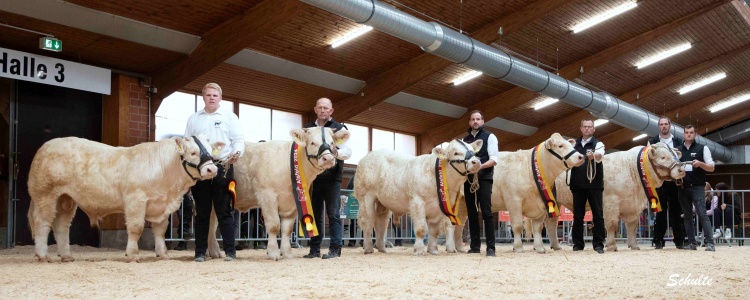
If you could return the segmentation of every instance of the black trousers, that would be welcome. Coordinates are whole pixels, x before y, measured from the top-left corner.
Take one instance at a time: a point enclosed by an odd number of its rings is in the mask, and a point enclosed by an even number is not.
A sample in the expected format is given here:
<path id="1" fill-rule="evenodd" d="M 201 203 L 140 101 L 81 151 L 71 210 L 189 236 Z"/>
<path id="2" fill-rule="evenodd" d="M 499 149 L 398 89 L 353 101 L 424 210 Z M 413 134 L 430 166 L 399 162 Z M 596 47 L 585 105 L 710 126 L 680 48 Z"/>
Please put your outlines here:
<path id="1" fill-rule="evenodd" d="M 320 252 L 320 248 L 323 238 L 323 229 L 325 225 L 324 216 L 328 217 L 330 236 L 330 249 L 341 249 L 343 242 L 343 223 L 340 217 L 340 204 L 341 180 L 322 178 L 319 177 L 313 182 L 311 195 L 312 205 L 316 226 L 320 234 L 310 239 L 310 253 Z"/>
<path id="2" fill-rule="evenodd" d="M 572 189 L 574 205 L 573 209 L 574 217 L 572 232 L 572 236 L 574 249 L 583 249 L 585 244 L 583 237 L 583 230 L 585 210 L 585 206 L 587 202 L 591 208 L 592 212 L 594 226 L 593 231 L 593 239 L 592 243 L 594 248 L 603 248 L 606 232 L 604 224 L 603 215 L 602 197 L 603 189 Z"/>
<path id="3" fill-rule="evenodd" d="M 478 205 L 481 210 L 484 227 L 487 249 L 495 250 L 495 225 L 494 217 L 491 206 L 491 200 L 493 179 L 479 179 L 479 189 L 474 193 L 470 193 L 470 182 L 468 181 L 464 184 L 464 188 L 466 204 L 468 215 L 468 221 L 470 237 L 470 250 L 480 250 L 481 242 L 477 206 Z"/>
<path id="4" fill-rule="evenodd" d="M 215 211 L 218 221 L 219 228 L 223 242 L 223 247 L 226 254 L 235 254 L 235 225 L 232 206 L 232 199 L 228 191 L 229 180 L 233 179 L 233 167 L 231 166 L 226 172 L 222 166 L 218 166 L 218 172 L 216 177 L 211 180 L 206 180 L 200 181 L 191 189 L 195 202 L 196 213 L 195 222 L 195 242 L 196 246 L 195 255 L 205 254 L 207 247 L 207 241 L 209 229 L 210 216 L 212 207 Z"/>
<path id="5" fill-rule="evenodd" d="M 684 243 L 685 237 L 684 223 L 681 216 L 682 210 L 679 200 L 679 190 L 675 183 L 670 181 L 665 181 L 661 187 L 657 189 L 657 191 L 662 208 L 661 212 L 656 213 L 655 218 L 653 243 L 657 245 L 664 245 L 664 237 L 668 227 L 672 227 L 675 245 L 679 247 Z"/>

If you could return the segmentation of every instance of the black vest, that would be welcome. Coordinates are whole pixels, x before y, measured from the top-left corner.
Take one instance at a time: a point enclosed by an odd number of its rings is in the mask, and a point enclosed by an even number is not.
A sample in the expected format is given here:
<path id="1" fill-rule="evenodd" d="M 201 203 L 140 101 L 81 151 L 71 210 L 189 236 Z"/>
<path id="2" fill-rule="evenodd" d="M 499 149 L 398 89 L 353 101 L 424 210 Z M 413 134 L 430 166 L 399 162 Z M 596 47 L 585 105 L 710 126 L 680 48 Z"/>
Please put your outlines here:
<path id="1" fill-rule="evenodd" d="M 470 127 L 468 130 L 468 135 L 462 140 L 467 143 L 472 143 L 477 140 L 482 140 L 483 144 L 480 150 L 476 154 L 482 163 L 486 163 L 489 159 L 488 148 L 488 139 L 492 133 L 484 129 L 483 125 L 479 129 L 475 137 L 471 133 L 472 129 Z M 478 172 L 478 179 L 486 179 L 493 180 L 494 167 L 482 169 Z M 469 175 L 469 180 L 473 180 L 473 175 Z"/>
<path id="2" fill-rule="evenodd" d="M 673 136 L 672 137 L 673 148 L 677 148 L 682 144 L 682 140 L 681 140 Z M 650 145 L 653 145 L 662 141 L 661 140 L 658 134 L 657 136 L 653 137 L 649 140 Z"/>
<path id="3" fill-rule="evenodd" d="M 603 189 L 603 178 L 604 174 L 603 169 L 603 162 L 595 163 L 596 175 L 591 183 L 587 177 L 587 169 L 589 164 L 589 161 L 586 157 L 583 165 L 571 169 L 570 189 L 581 188 L 592 188 Z M 596 147 L 596 145 L 599 141 L 592 136 L 590 140 L 585 146 L 582 146 L 582 137 L 578 138 L 576 141 L 575 150 L 584 155 L 585 157 L 587 150 L 591 150 L 593 152 Z"/>
<path id="4" fill-rule="evenodd" d="M 705 145 L 693 141 L 690 150 L 683 144 L 678 147 L 678 150 L 682 152 L 682 156 L 680 159 L 681 162 L 690 162 L 695 159 L 705 163 L 704 156 L 704 149 Z M 694 167 L 692 171 L 687 171 L 686 175 L 683 179 L 684 185 L 689 186 L 701 186 L 705 185 L 706 179 L 706 173 L 704 169 Z"/>
<path id="5" fill-rule="evenodd" d="M 321 180 L 324 181 L 329 181 L 333 180 L 342 181 L 342 178 L 344 166 L 344 161 L 337 159 L 336 161 L 336 165 L 320 174 L 316 177 L 315 181 Z M 343 129 L 349 129 L 344 125 L 335 121 L 331 118 L 324 126 L 325 127 L 332 128 L 334 132 Z M 310 128 L 318 126 L 314 121 L 309 123 L 305 124 L 304 128 Z M 333 147 L 336 145 L 331 145 L 329 146 Z"/>

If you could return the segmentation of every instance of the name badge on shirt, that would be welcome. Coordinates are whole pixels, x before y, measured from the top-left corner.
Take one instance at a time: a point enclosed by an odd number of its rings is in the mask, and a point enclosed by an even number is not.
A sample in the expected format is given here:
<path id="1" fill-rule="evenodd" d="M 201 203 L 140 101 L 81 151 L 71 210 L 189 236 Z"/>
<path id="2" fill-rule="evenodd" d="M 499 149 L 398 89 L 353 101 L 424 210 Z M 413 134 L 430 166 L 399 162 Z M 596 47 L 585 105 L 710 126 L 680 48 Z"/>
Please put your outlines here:
<path id="1" fill-rule="evenodd" d="M 685 170 L 686 172 L 693 171 L 693 167 L 692 164 L 686 164 L 685 166 Z"/>

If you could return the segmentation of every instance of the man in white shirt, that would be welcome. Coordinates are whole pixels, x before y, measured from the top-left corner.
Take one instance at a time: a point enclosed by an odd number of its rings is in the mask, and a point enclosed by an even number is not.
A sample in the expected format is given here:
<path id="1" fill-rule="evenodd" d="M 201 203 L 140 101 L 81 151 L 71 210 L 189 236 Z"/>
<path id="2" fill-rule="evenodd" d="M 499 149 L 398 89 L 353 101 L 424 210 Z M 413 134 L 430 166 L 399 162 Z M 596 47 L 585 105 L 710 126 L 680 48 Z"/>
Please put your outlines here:
<path id="1" fill-rule="evenodd" d="M 581 121 L 581 127 L 582 137 L 576 140 L 575 150 L 588 157 L 583 165 L 571 169 L 571 173 L 570 188 L 573 195 L 574 205 L 573 209 L 574 219 L 572 231 L 573 247 L 573 251 L 580 251 L 584 249 L 583 228 L 586 202 L 588 202 L 592 212 L 594 226 L 592 243 L 595 251 L 600 254 L 604 254 L 604 246 L 605 232 L 603 216 L 602 196 L 603 194 L 603 179 L 604 175 L 603 168 L 602 159 L 605 152 L 604 144 L 592 136 L 594 135 L 595 129 L 593 120 L 587 119 Z"/>
<path id="2" fill-rule="evenodd" d="M 231 196 L 228 192 L 228 186 L 233 177 L 233 164 L 244 153 L 244 140 L 237 116 L 229 110 L 219 110 L 222 97 L 222 89 L 217 83 L 209 83 L 204 86 L 202 93 L 205 108 L 192 115 L 188 120 L 185 135 L 190 136 L 206 135 L 211 142 L 222 142 L 226 144 L 214 158 L 219 159 L 217 176 L 211 180 L 200 181 L 191 189 L 195 202 L 196 215 L 195 220 L 195 262 L 205 262 L 210 215 L 213 206 L 217 217 L 226 255 L 225 260 L 230 262 L 236 258 L 235 243 L 235 226 Z"/>
<path id="3" fill-rule="evenodd" d="M 683 249 L 685 234 L 681 217 L 682 211 L 679 200 L 679 191 L 674 181 L 664 181 L 661 187 L 657 188 L 658 196 L 662 206 L 662 211 L 655 214 L 654 233 L 653 242 L 656 249 L 662 249 L 666 246 L 664 238 L 667 228 L 671 226 L 673 231 L 675 246 L 679 249 Z M 681 140 L 673 136 L 671 132 L 671 120 L 665 116 L 661 116 L 658 122 L 660 131 L 659 135 L 652 138 L 648 141 L 648 146 L 659 142 L 663 142 L 673 149 L 683 144 Z"/>
<path id="4" fill-rule="evenodd" d="M 711 153 L 708 147 L 695 141 L 696 135 L 695 127 L 692 125 L 686 125 L 684 131 L 684 143 L 677 149 L 682 152 L 681 162 L 690 162 L 685 167 L 686 175 L 683 179 L 682 187 L 679 192 L 679 198 L 684 218 L 684 223 L 686 234 L 688 238 L 689 245 L 682 249 L 691 250 L 697 250 L 692 208 L 694 206 L 702 226 L 706 245 L 706 251 L 715 251 L 713 239 L 713 230 L 712 225 L 707 215 L 704 199 L 704 189 L 706 181 L 706 172 L 713 172 L 715 168 Z"/>

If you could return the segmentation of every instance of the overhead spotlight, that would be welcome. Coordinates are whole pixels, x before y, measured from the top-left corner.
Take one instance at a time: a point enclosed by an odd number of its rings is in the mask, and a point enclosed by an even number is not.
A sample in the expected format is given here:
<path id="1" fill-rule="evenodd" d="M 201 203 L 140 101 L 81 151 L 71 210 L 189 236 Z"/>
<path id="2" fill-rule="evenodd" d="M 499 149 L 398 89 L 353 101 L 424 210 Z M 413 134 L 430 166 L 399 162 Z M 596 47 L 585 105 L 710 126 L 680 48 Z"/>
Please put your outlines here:
<path id="1" fill-rule="evenodd" d="M 362 35 L 372 30 L 374 28 L 370 26 L 362 26 L 345 34 L 345 35 L 335 40 L 331 43 L 331 48 L 336 48 Z"/>
<path id="2" fill-rule="evenodd" d="M 644 134 L 641 134 L 637 136 L 632 139 L 634 141 L 636 141 L 646 137 L 648 135 Z"/>
<path id="3" fill-rule="evenodd" d="M 482 72 L 471 70 L 473 71 L 471 71 L 460 76 L 453 81 L 453 84 L 457 86 L 465 82 L 475 78 L 483 74 Z"/>
<path id="4" fill-rule="evenodd" d="M 731 100 L 724 102 L 714 106 L 714 107 L 710 108 L 710 112 L 714 113 L 734 105 L 741 103 L 745 101 L 750 100 L 750 94 L 746 94 L 746 95 L 736 97 Z"/>
<path id="5" fill-rule="evenodd" d="M 535 105 L 533 109 L 538 110 L 551 105 L 559 101 L 559 99 L 549 98 L 547 98 L 547 99 Z"/>
<path id="6" fill-rule="evenodd" d="M 702 87 L 722 79 L 726 77 L 726 73 L 720 73 L 697 82 L 689 85 L 685 86 L 679 90 L 679 94 L 684 94 Z"/>
<path id="7" fill-rule="evenodd" d="M 596 15 L 575 26 L 573 29 L 573 33 L 578 33 L 586 29 L 605 21 L 625 12 L 636 7 L 638 2 L 629 2 L 618 6 L 610 10 L 603 12 L 602 14 Z"/>

